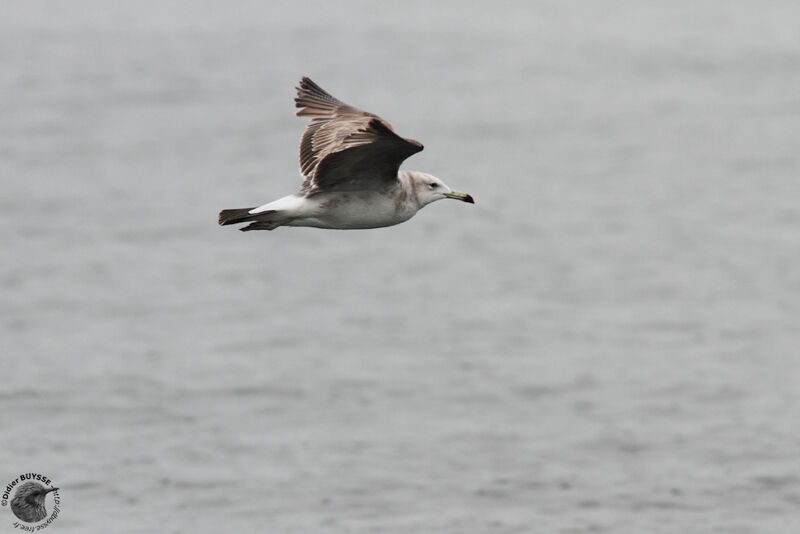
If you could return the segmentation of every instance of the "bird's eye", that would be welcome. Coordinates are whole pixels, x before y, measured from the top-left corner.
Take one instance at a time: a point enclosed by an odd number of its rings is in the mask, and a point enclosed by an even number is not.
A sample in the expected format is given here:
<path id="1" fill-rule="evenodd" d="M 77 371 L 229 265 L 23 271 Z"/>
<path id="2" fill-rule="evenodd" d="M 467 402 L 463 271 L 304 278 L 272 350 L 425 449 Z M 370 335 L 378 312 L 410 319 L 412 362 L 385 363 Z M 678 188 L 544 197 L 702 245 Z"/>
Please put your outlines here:
<path id="1" fill-rule="evenodd" d="M 438 184 L 434 183 L 430 183 L 429 186 L 431 189 L 435 189 L 436 188 Z"/>

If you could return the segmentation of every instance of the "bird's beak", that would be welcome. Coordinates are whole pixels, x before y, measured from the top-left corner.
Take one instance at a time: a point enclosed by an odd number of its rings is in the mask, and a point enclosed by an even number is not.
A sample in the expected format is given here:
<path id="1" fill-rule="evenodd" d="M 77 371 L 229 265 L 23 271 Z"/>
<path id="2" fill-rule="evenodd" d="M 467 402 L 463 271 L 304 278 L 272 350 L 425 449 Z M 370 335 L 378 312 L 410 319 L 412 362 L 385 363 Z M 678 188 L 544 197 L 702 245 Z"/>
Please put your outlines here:
<path id="1" fill-rule="evenodd" d="M 57 487 L 46 488 L 45 494 L 56 491 L 60 488 Z"/>
<path id="2" fill-rule="evenodd" d="M 475 204 L 473 197 L 469 194 L 457 191 L 452 191 L 445 194 L 446 197 L 459 200 L 465 202 Z"/>

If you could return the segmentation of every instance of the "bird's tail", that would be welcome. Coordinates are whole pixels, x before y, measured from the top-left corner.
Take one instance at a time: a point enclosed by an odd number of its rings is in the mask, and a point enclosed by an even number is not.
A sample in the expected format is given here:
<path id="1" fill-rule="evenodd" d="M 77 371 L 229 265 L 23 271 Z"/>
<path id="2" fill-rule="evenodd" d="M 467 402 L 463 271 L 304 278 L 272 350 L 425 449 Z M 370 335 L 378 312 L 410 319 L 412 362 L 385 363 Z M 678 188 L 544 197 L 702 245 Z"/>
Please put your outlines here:
<path id="1" fill-rule="evenodd" d="M 241 209 L 230 209 L 221 211 L 219 215 L 219 225 L 227 225 L 248 222 L 252 223 L 247 226 L 239 229 L 242 231 L 263 230 L 272 230 L 288 222 L 291 218 L 286 213 L 279 210 L 268 210 L 254 214 L 249 213 L 253 208 L 245 208 Z"/>
<path id="2" fill-rule="evenodd" d="M 260 214 L 253 215 L 249 212 L 256 208 L 250 207 L 252 208 L 230 209 L 222 210 L 219 214 L 218 223 L 221 225 L 227 225 L 258 220 Z"/>

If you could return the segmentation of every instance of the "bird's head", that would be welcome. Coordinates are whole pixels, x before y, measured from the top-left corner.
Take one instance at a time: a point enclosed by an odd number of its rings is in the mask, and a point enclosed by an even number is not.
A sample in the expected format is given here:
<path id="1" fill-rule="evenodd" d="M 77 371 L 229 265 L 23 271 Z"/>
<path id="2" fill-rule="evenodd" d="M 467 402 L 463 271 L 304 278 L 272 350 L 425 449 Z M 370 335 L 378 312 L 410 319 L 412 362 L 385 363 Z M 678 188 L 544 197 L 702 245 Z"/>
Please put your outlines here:
<path id="1" fill-rule="evenodd" d="M 414 171 L 411 175 L 413 185 L 421 207 L 435 201 L 447 198 L 454 199 L 469 203 L 474 203 L 474 199 L 469 194 L 453 190 L 438 178 L 429 174 Z"/>
<path id="2" fill-rule="evenodd" d="M 17 516 L 26 521 L 31 517 L 40 519 L 34 519 L 37 521 L 42 519 L 45 513 L 44 509 L 45 498 L 48 493 L 58 490 L 56 487 L 47 488 L 36 482 L 30 481 L 21 485 L 17 490 L 11 502 L 12 509 Z"/>

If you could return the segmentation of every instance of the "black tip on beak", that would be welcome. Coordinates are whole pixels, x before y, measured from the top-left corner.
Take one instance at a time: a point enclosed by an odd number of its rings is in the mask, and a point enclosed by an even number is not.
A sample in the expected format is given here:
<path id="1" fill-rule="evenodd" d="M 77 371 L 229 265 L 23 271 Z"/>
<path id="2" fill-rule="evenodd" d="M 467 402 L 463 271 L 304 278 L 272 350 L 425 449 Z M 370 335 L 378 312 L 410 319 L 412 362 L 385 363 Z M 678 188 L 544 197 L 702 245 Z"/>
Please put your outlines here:
<path id="1" fill-rule="evenodd" d="M 446 197 L 458 200 L 465 202 L 475 204 L 473 197 L 469 194 L 458 191 L 451 191 L 445 194 Z"/>

